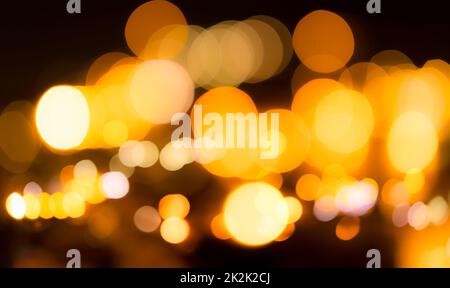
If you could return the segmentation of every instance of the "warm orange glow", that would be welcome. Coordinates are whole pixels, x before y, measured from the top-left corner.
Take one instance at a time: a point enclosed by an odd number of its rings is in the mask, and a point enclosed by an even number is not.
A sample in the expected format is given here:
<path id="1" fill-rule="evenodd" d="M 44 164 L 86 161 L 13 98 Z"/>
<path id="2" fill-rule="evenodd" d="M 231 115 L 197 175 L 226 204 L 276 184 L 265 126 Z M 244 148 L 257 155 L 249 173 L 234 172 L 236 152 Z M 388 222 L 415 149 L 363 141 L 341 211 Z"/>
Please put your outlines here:
<path id="1" fill-rule="evenodd" d="M 351 217 L 343 217 L 339 222 L 336 227 L 336 236 L 340 239 L 344 241 L 347 241 L 352 239 L 358 235 L 360 228 L 360 222 L 359 218 Z"/>
<path id="2" fill-rule="evenodd" d="M 390 129 L 388 137 L 388 154 L 392 164 L 396 170 L 406 173 L 412 169 L 423 169 L 427 167 L 436 155 L 438 147 L 438 140 L 435 128 L 429 119 L 424 114 L 416 112 L 406 112 L 399 116 Z"/>
<path id="3" fill-rule="evenodd" d="M 297 181 L 296 186 L 296 192 L 299 198 L 303 200 L 308 201 L 316 200 L 319 196 L 321 192 L 321 180 L 318 176 L 311 174 L 308 174 L 304 175 Z"/>
<path id="4" fill-rule="evenodd" d="M 267 244 L 274 240 L 284 231 L 289 219 L 289 209 L 281 193 L 276 189 L 268 184 L 259 182 L 242 185 L 229 195 L 224 207 L 224 211 L 225 225 L 235 240 L 245 245 L 256 246 Z"/>
<path id="5" fill-rule="evenodd" d="M 170 194 L 165 196 L 160 200 L 158 208 L 160 216 L 164 219 L 166 219 L 171 217 L 184 218 L 188 215 L 190 208 L 190 204 L 187 198 L 180 194 Z"/>
<path id="6" fill-rule="evenodd" d="M 422 171 L 417 169 L 413 169 L 409 171 L 405 174 L 404 180 L 404 184 L 406 188 L 410 194 L 416 194 L 420 192 L 423 188 L 425 184 L 425 177 Z"/>
<path id="7" fill-rule="evenodd" d="M 297 198 L 293 197 L 286 197 L 285 199 L 288 209 L 289 216 L 288 219 L 288 223 L 291 224 L 297 222 L 301 217 L 303 213 L 303 207 L 301 203 Z"/>
<path id="8" fill-rule="evenodd" d="M 58 192 L 51 194 L 49 201 L 49 207 L 52 214 L 55 218 L 60 219 L 64 219 L 68 217 L 67 213 L 66 212 L 63 207 L 64 195 L 62 192 Z"/>
<path id="9" fill-rule="evenodd" d="M 449 226 L 447 223 L 444 227 L 428 227 L 426 233 L 411 229 L 399 236 L 399 250 L 396 256 L 397 265 L 402 268 L 410 268 L 414 267 L 427 268 L 450 268 L 450 258 L 448 253 L 449 241 L 450 234 L 448 232 Z"/>
<path id="10" fill-rule="evenodd" d="M 163 239 L 169 243 L 174 244 L 178 244 L 186 240 L 190 232 L 190 228 L 188 223 L 186 220 L 174 217 L 170 217 L 162 222 L 160 229 L 161 235 Z"/>
<path id="11" fill-rule="evenodd" d="M 114 120 L 107 122 L 103 129 L 103 138 L 105 143 L 110 146 L 114 147 L 118 147 L 128 139 L 128 126 L 123 121 L 117 120 Z"/>
<path id="12" fill-rule="evenodd" d="M 86 85 L 95 85 L 100 78 L 117 62 L 122 59 L 123 59 L 129 56 L 125 53 L 119 52 L 110 52 L 105 54 L 104 54 L 97 58 L 91 65 L 87 73 L 86 78 Z"/>
<path id="13" fill-rule="evenodd" d="M 359 62 L 347 68 L 341 73 L 339 78 L 339 82 L 343 83 L 347 88 L 350 88 L 359 92 L 363 92 L 365 87 L 369 82 L 374 80 L 380 77 L 386 77 L 387 75 L 386 71 L 381 67 L 374 63 L 368 62 Z"/>
<path id="14" fill-rule="evenodd" d="M 355 44 L 353 34 L 351 29 L 344 19 L 332 12 L 323 10 L 317 10 L 307 15 L 299 21 L 295 29 L 293 36 L 293 44 L 295 51 L 302 62 L 312 70 L 319 72 L 326 73 L 332 72 L 341 68 L 349 61 L 353 54 Z"/>
<path id="15" fill-rule="evenodd" d="M 296 168 L 305 160 L 310 148 L 310 132 L 303 119 L 298 116 L 294 113 L 288 110 L 280 109 L 274 109 L 266 112 L 269 116 L 272 114 L 277 114 L 279 118 L 279 128 L 278 132 L 280 140 L 278 145 L 280 146 L 279 150 L 280 152 L 278 156 L 273 159 L 259 159 L 258 163 L 267 170 L 274 172 L 282 173 L 290 171 Z"/>
<path id="16" fill-rule="evenodd" d="M 349 90 L 339 90 L 329 94 L 321 100 L 316 108 L 314 118 L 314 131 L 319 141 L 331 150 L 342 153 L 350 153 L 361 149 L 368 141 L 374 126 L 374 114 L 369 102 L 363 95 L 355 91 Z"/>
<path id="17" fill-rule="evenodd" d="M 74 218 L 82 217 L 85 212 L 86 207 L 85 206 L 85 202 L 83 198 L 79 193 L 74 192 L 70 192 L 66 194 L 65 194 L 62 202 L 63 210 L 69 217 Z"/>
<path id="18" fill-rule="evenodd" d="M 183 67 L 175 62 L 167 60 L 155 60 L 144 62 L 137 67 L 131 79 L 129 92 L 132 105 L 135 111 L 144 119 L 151 123 L 158 124 L 170 123 L 175 113 L 182 112 L 186 112 L 192 104 L 194 97 L 194 86 L 190 76 Z"/>
<path id="19" fill-rule="evenodd" d="M 285 229 L 280 236 L 275 239 L 276 242 L 282 242 L 287 240 L 294 234 L 296 225 L 292 223 L 290 224 L 288 224 Z"/>
<path id="20" fill-rule="evenodd" d="M 41 210 L 39 199 L 37 196 L 31 193 L 28 193 L 23 196 L 23 201 L 24 199 L 26 209 L 25 216 L 27 218 L 33 220 L 38 218 L 40 214 L 40 208 Z"/>
<path id="21" fill-rule="evenodd" d="M 231 87 L 220 87 L 211 90 L 202 95 L 195 103 L 195 107 L 201 106 L 203 115 L 210 113 L 216 113 L 221 120 L 223 126 L 226 122 L 226 113 L 242 113 L 243 116 L 252 113 L 257 114 L 257 109 L 251 97 L 243 91 L 237 88 Z M 203 165 L 209 172 L 215 175 L 225 177 L 238 177 L 245 176 L 247 172 L 251 169 L 259 155 L 259 149 L 246 146 L 242 148 L 231 148 L 221 149 L 225 152 L 221 158 Z M 197 120 L 193 110 L 191 113 L 191 122 L 194 129 L 193 133 L 196 138 L 206 137 L 214 132 L 210 125 L 205 125 L 202 118 Z M 227 139 L 226 129 L 222 129 L 222 135 L 218 133 L 223 139 Z M 233 135 L 236 140 L 238 133 L 236 128 Z M 245 139 L 247 143 L 249 136 L 247 132 Z M 201 131 L 196 130 L 195 127 L 201 127 Z M 246 126 L 248 132 L 248 123 Z M 200 121 L 200 124 L 195 124 Z"/>
<path id="22" fill-rule="evenodd" d="M 225 225 L 223 214 L 219 214 L 213 218 L 210 225 L 212 234 L 217 238 L 222 240 L 226 240 L 231 238 L 231 236 L 227 229 Z"/>
<path id="23" fill-rule="evenodd" d="M 146 59 L 157 56 L 154 53 L 159 51 L 146 51 L 146 47 L 151 43 L 154 45 L 153 41 L 160 42 L 164 37 L 160 36 L 170 32 L 170 30 L 162 30 L 175 25 L 186 25 L 186 20 L 182 12 L 175 5 L 168 1 L 158 0 L 150 1 L 140 6 L 130 15 L 125 28 L 125 37 L 128 45 L 133 52 L 138 56 L 144 53 Z M 187 35 L 187 30 L 183 30 L 185 31 L 178 36 L 181 41 L 186 41 Z M 171 53 L 180 52 L 176 50 Z M 168 55 L 172 57 L 177 55 Z"/>
<path id="24" fill-rule="evenodd" d="M 44 219 L 49 219 L 53 217 L 53 214 L 50 208 L 50 202 L 51 196 L 47 193 L 43 192 L 45 193 L 40 193 L 38 197 L 39 198 L 40 206 L 40 212 L 39 216 Z"/>

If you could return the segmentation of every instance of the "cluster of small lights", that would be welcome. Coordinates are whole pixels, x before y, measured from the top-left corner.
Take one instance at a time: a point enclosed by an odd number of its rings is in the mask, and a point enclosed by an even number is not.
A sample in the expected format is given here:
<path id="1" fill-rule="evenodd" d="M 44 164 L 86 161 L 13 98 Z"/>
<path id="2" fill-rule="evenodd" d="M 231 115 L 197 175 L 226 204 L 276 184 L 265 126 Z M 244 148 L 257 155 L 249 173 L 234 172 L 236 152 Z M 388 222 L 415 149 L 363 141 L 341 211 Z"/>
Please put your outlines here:
<path id="1" fill-rule="evenodd" d="M 375 180 L 368 178 L 358 181 L 347 175 L 344 168 L 339 165 L 332 165 L 324 169 L 322 177 L 312 174 L 306 174 L 301 176 L 296 183 L 296 191 L 299 198 L 305 201 L 314 201 L 313 212 L 314 216 L 321 222 L 328 222 L 334 219 L 340 214 L 344 215 L 339 221 L 336 227 L 336 236 L 340 239 L 345 241 L 353 239 L 359 233 L 360 221 L 359 217 L 366 215 L 376 204 L 378 197 L 378 185 Z"/>
<path id="2" fill-rule="evenodd" d="M 402 227 L 409 224 L 412 227 L 417 230 L 421 230 L 425 229 L 428 225 L 432 224 L 438 226 L 445 224 L 449 216 L 449 209 L 447 201 L 441 196 L 436 196 L 426 204 L 420 201 L 410 205 L 406 203 L 397 204 L 392 214 L 392 220 L 393 224 L 397 227 Z"/>
<path id="3" fill-rule="evenodd" d="M 176 142 L 182 142 L 184 138 L 183 139 L 174 141 L 167 144 L 159 151 L 158 147 L 151 141 L 136 141 L 132 140 L 124 142 L 120 147 L 118 154 L 111 159 L 110 166 L 111 170 L 118 170 L 130 176 L 133 174 L 135 167 L 146 168 L 152 167 L 158 160 L 162 168 L 168 171 L 176 171 L 189 164 L 195 161 L 198 150 L 190 146 L 186 149 L 183 144 L 178 146 Z M 119 164 L 117 160 L 121 161 Z"/>
<path id="4" fill-rule="evenodd" d="M 190 224 L 184 219 L 188 216 L 190 209 L 190 204 L 187 198 L 180 194 L 169 194 L 161 198 L 157 208 L 148 205 L 140 207 L 134 214 L 134 223 L 137 229 L 145 233 L 150 233 L 155 231 L 159 228 L 162 239 L 171 244 L 179 244 L 185 241 L 188 237 L 190 233 Z"/>
<path id="5" fill-rule="evenodd" d="M 157 162 L 159 154 L 158 148 L 153 142 L 149 141 L 127 141 L 121 145 L 119 151 L 118 156 L 122 164 L 130 168 L 140 167 L 143 168 L 147 168 L 153 166 Z"/>
<path id="6" fill-rule="evenodd" d="M 82 217 L 86 211 L 87 204 L 98 204 L 102 202 L 106 199 L 119 199 L 124 197 L 129 191 L 129 181 L 123 173 L 114 171 L 105 173 L 99 177 L 96 165 L 90 160 L 82 160 L 74 165 L 70 165 L 63 168 L 60 174 L 59 185 L 63 190 L 52 193 L 44 192 L 40 185 L 34 182 L 29 182 L 24 188 L 22 193 L 13 192 L 7 197 L 5 205 L 8 213 L 12 218 L 19 220 L 24 218 L 34 220 L 39 218 L 46 219 L 54 218 L 59 219 Z"/>
<path id="7" fill-rule="evenodd" d="M 73 218 L 80 218 L 85 212 L 86 207 L 85 202 L 81 195 L 75 192 L 66 193 L 58 192 L 52 194 L 44 193 L 44 192 L 37 195 L 32 193 L 20 194 L 16 192 L 12 192 L 8 197 L 6 201 L 6 207 L 7 211 L 12 218 L 19 220 L 24 218 L 34 220 L 38 218 L 47 219 L 54 217 L 58 219 L 63 219 L 68 217 Z"/>

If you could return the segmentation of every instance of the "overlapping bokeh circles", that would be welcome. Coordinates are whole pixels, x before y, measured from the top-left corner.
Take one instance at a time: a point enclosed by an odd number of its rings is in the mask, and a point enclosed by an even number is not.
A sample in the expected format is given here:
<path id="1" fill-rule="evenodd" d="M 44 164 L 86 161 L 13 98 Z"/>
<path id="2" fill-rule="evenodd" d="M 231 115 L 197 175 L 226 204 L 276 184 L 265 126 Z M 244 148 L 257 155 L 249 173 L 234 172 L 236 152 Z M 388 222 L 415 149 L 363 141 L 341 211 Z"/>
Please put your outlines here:
<path id="1" fill-rule="evenodd" d="M 203 30 L 194 40 L 188 52 L 187 63 L 188 70 L 198 86 L 209 88 L 224 86 L 237 86 L 244 82 L 254 83 L 263 81 L 282 71 L 290 60 L 292 53 L 292 47 L 289 41 L 283 41 L 290 37 L 290 33 L 284 25 L 275 19 L 265 16 L 256 16 L 243 21 L 225 21 Z"/>
<path id="2" fill-rule="evenodd" d="M 283 197 L 279 191 L 269 184 L 258 182 L 253 183 L 249 183 L 239 187 L 230 194 L 224 205 L 224 218 L 226 227 L 235 240 L 247 245 L 254 246 L 258 246 L 266 244 L 276 239 L 282 233 L 289 221 L 289 212 L 288 207 Z"/>
<path id="3" fill-rule="evenodd" d="M 206 210 L 210 218 L 206 222 L 213 236 L 224 241 L 230 239 L 242 246 L 257 247 L 289 239 L 296 231 L 296 222 L 312 214 L 318 221 L 333 224 L 336 240 L 349 241 L 357 238 L 365 222 L 364 218 L 374 210 L 397 227 L 412 226 L 409 232 L 399 231 L 400 242 L 411 246 L 411 235 L 416 237 L 420 231 L 434 231 L 437 241 L 426 239 L 412 257 L 399 250 L 400 265 L 405 266 L 431 262 L 435 265 L 448 266 L 448 234 L 428 226 L 446 227 L 450 212 L 448 200 L 437 191 L 447 139 L 450 115 L 450 64 L 440 59 L 430 60 L 418 67 L 406 54 L 396 50 L 381 51 L 365 62 L 351 63 L 355 48 L 355 37 L 348 23 L 339 15 L 325 10 L 314 11 L 301 18 L 292 35 L 285 25 L 273 17 L 260 15 L 241 20 L 229 20 L 207 27 L 188 25 L 184 13 L 170 1 L 154 0 L 140 6 L 129 16 L 125 29 L 125 39 L 130 53 L 116 51 L 102 54 L 90 64 L 82 86 L 61 85 L 52 87 L 41 95 L 35 109 L 27 102 L 13 102 L 0 115 L 0 163 L 3 168 L 26 179 L 14 184 L 5 200 L 6 211 L 15 220 L 62 219 L 72 218 L 86 224 L 93 237 L 102 242 L 119 231 L 120 211 L 107 204 L 145 195 L 126 197 L 134 188 L 141 189 L 147 184 L 168 184 L 159 192 L 157 205 L 146 203 L 132 208 L 135 233 L 153 233 L 158 230 L 162 239 L 176 245 L 188 242 L 191 237 L 199 237 L 198 214 L 191 219 L 190 191 L 204 189 L 226 193 L 221 211 Z M 282 72 L 290 64 L 294 50 L 300 61 L 290 81 L 292 105 L 267 105 L 258 109 L 254 87 Z M 54 161 L 50 179 L 35 182 L 22 175 L 31 168 L 40 151 L 40 140 L 54 153 L 78 159 L 71 163 Z M 203 168 L 215 177 L 211 189 L 192 184 Z M 178 140 L 160 136 L 169 132 L 169 125 L 189 125 Z M 182 175 L 187 169 L 187 188 L 178 183 L 171 185 L 168 175 Z M 83 158 L 88 149 L 95 149 L 92 160 Z M 276 102 L 277 94 L 268 95 L 264 98 Z M 95 165 L 106 157 L 106 165 Z M 152 134 L 157 127 L 165 132 Z M 43 162 L 51 157 L 43 152 Z M 100 205 L 91 211 L 88 205 Z M 220 197 L 214 194 L 208 201 Z"/>
<path id="4" fill-rule="evenodd" d="M 173 58 L 181 51 L 188 36 L 188 31 L 185 17 L 180 9 L 169 1 L 156 0 L 147 2 L 138 7 L 130 16 L 125 27 L 125 37 L 128 45 L 133 52 L 139 57 L 144 60 L 151 59 Z M 158 46 L 163 45 L 166 36 L 172 38 L 172 45 L 163 50 Z M 164 55 L 159 54 L 164 53 Z"/>
<path id="5" fill-rule="evenodd" d="M 349 173 L 358 169 L 365 161 L 368 150 L 367 145 L 353 151 L 345 151 L 346 153 L 341 152 L 331 149 L 322 143 L 316 133 L 315 125 L 316 109 L 323 99 L 336 92 L 346 88 L 343 84 L 331 79 L 314 79 L 307 83 L 298 90 L 294 96 L 291 107 L 292 111 L 303 118 L 310 129 L 311 135 L 311 146 L 305 163 L 322 170 L 330 165 L 339 164 L 343 165 Z M 349 142 L 352 146 L 354 144 Z"/>
<path id="6" fill-rule="evenodd" d="M 321 143 L 331 150 L 342 153 L 350 153 L 358 150 L 367 144 L 372 133 L 375 120 L 372 108 L 368 100 L 361 94 L 355 91 L 349 90 L 337 90 L 324 97 L 318 104 L 315 111 L 314 120 L 314 131 L 317 138 Z"/>
<path id="7" fill-rule="evenodd" d="M 212 137 L 217 136 L 213 141 L 212 145 L 226 151 L 221 158 L 203 165 L 209 172 L 215 175 L 225 177 L 235 177 L 247 171 L 257 159 L 259 151 L 257 147 L 253 148 L 248 146 L 242 148 L 230 147 L 226 147 L 227 131 L 225 127 L 227 123 L 226 113 L 239 113 L 244 117 L 249 114 L 257 115 L 257 109 L 251 97 L 243 91 L 234 87 L 220 87 L 211 90 L 202 95 L 194 104 L 194 108 L 191 112 L 191 119 L 193 134 L 196 138 L 204 138 L 208 136 Z M 216 119 L 211 119 L 211 123 L 206 123 L 204 118 L 195 115 L 195 107 L 201 108 L 202 114 L 215 113 L 209 115 L 216 115 Z M 233 138 L 236 142 L 239 134 L 236 128 L 230 135 L 229 140 Z M 247 144 L 249 142 L 249 134 L 244 135 Z M 234 127 L 237 123 L 233 122 L 227 122 Z M 217 131 L 214 127 L 221 128 Z"/>
<path id="8" fill-rule="evenodd" d="M 268 138 L 270 139 L 274 136 L 277 141 L 273 145 L 278 146 L 277 151 L 278 153 L 271 157 L 265 159 L 261 157 L 258 159 L 258 163 L 267 170 L 274 172 L 284 173 L 295 169 L 305 160 L 309 152 L 311 140 L 310 132 L 303 119 L 291 111 L 282 109 L 273 109 L 265 112 L 269 118 L 276 114 L 279 120 L 279 126 L 275 134 L 271 135 L 271 130 L 275 128 L 269 126 L 268 131 Z M 273 149 L 276 147 L 272 147 L 269 149 Z"/>
<path id="9" fill-rule="evenodd" d="M 130 96 L 133 107 L 138 114 L 149 122 L 155 124 L 161 124 L 170 123 L 173 116 L 177 113 L 187 112 L 192 104 L 194 97 L 194 85 L 189 75 L 183 67 L 175 62 L 167 60 L 151 60 L 142 63 L 137 67 L 130 81 Z"/>

